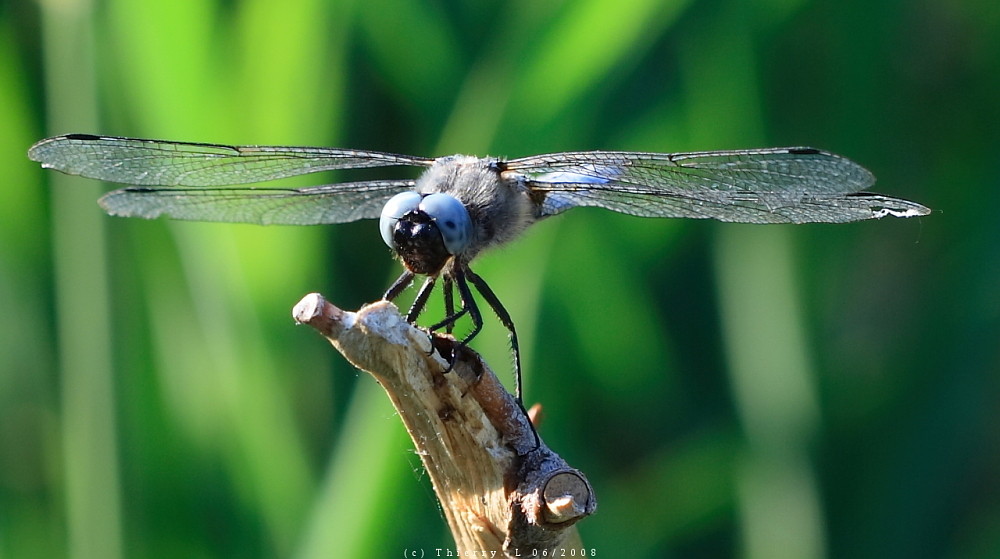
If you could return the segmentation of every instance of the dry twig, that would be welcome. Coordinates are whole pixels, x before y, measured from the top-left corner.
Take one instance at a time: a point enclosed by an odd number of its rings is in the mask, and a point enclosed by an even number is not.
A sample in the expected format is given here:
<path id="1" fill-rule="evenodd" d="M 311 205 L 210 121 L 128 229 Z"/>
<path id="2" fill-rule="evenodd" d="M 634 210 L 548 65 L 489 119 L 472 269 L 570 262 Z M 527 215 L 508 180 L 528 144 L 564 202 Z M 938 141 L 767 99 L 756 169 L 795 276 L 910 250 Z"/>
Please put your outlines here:
<path id="1" fill-rule="evenodd" d="M 363 307 L 357 313 L 342 311 L 318 294 L 309 294 L 294 307 L 293 318 L 318 330 L 355 366 L 370 373 L 383 386 L 406 427 L 431 480 L 461 556 L 487 556 L 490 551 L 512 556 L 559 556 L 552 553 L 581 547 L 574 523 L 592 513 L 597 508 L 592 488 L 582 473 L 570 467 L 538 438 L 526 414 L 476 352 L 461 347 L 454 368 L 447 373 L 448 361 L 440 355 L 450 355 L 456 345 L 452 337 L 428 334 L 405 322 L 394 305 L 384 301 Z"/>

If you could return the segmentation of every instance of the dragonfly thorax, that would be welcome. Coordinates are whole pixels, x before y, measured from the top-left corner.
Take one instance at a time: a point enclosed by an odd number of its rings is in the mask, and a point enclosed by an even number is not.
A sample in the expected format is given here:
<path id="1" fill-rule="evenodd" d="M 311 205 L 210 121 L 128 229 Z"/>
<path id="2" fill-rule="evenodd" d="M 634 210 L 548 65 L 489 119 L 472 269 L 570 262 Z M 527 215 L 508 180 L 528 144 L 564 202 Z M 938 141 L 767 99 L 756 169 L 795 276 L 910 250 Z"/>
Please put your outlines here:
<path id="1" fill-rule="evenodd" d="M 414 190 L 421 193 L 439 193 L 448 194 L 458 200 L 468 213 L 471 225 L 469 242 L 461 252 L 462 258 L 468 262 L 475 258 L 480 252 L 508 242 L 519 236 L 527 227 L 537 219 L 537 205 L 531 197 L 522 174 L 506 171 L 505 161 L 493 157 L 481 158 L 462 155 L 454 155 L 440 158 L 418 180 Z M 456 255 L 461 253 L 452 251 Z"/>

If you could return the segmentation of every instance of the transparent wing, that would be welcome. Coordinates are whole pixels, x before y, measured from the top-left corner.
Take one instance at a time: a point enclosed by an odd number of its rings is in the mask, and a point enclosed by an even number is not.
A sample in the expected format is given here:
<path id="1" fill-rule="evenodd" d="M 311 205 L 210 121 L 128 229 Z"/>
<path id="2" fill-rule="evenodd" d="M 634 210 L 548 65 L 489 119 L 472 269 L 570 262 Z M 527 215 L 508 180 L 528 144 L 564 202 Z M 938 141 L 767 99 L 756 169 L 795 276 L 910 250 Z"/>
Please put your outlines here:
<path id="1" fill-rule="evenodd" d="M 72 134 L 42 140 L 30 148 L 29 157 L 43 166 L 69 174 L 118 183 L 149 186 L 217 186 L 260 182 L 320 171 L 338 169 L 406 165 L 427 167 L 434 163 L 432 159 L 370 151 L 312 147 L 247 146 L 164 141 L 78 134 Z"/>
<path id="2" fill-rule="evenodd" d="M 630 152 L 572 152 L 526 157 L 508 161 L 505 168 L 527 175 L 529 187 L 544 195 L 539 211 L 541 216 L 553 215 L 578 206 L 594 206 L 637 216 L 707 218 L 732 222 L 765 223 L 843 222 L 887 216 L 907 217 L 928 214 L 931 210 L 914 202 L 862 191 L 874 184 L 875 176 L 859 165 L 838 155 L 808 147 L 665 154 Z"/>
<path id="3" fill-rule="evenodd" d="M 287 225 L 308 225 L 338 223 L 379 217 L 383 206 L 391 196 L 414 187 L 414 180 L 387 180 L 336 184 L 304 188 L 185 188 L 130 187 L 109 192 L 98 201 L 109 214 L 128 217 L 154 218 L 164 216 L 184 220 Z"/>

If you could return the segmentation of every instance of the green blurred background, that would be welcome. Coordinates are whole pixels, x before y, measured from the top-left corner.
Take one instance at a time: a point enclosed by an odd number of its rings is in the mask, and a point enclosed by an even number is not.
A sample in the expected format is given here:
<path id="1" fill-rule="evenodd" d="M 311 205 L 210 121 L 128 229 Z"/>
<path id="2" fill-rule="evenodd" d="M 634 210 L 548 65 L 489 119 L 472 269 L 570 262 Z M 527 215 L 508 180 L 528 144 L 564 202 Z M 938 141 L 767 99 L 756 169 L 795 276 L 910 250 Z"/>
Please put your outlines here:
<path id="1" fill-rule="evenodd" d="M 811 144 L 847 155 L 870 168 L 881 179 L 874 190 L 919 201 L 937 210 L 926 218 L 840 225 L 758 226 L 632 218 L 584 208 L 536 226 L 522 241 L 481 259 L 475 267 L 508 306 L 520 330 L 528 401 L 545 405 L 542 437 L 570 463 L 586 472 L 598 492 L 599 512 L 579 525 L 585 546 L 599 557 L 772 558 L 1000 558 L 1000 381 L 1000 4 L 993 0 L 774 0 L 514 2 L 259 0 L 5 0 L 0 5 L 0 404 L 0 558 L 400 557 L 404 550 L 446 548 L 452 543 L 419 460 L 377 383 L 352 369 L 312 331 L 292 325 L 290 307 L 312 290 L 349 309 L 377 299 L 399 270 L 370 222 L 327 227 L 290 228 L 113 219 L 96 207 L 100 184 L 43 171 L 25 157 L 30 144 L 48 134 L 86 132 L 212 142 L 344 146 L 429 155 L 463 153 L 517 156 L 582 148 L 673 151 Z M 509 382 L 505 330 L 491 319 L 475 344 Z"/>

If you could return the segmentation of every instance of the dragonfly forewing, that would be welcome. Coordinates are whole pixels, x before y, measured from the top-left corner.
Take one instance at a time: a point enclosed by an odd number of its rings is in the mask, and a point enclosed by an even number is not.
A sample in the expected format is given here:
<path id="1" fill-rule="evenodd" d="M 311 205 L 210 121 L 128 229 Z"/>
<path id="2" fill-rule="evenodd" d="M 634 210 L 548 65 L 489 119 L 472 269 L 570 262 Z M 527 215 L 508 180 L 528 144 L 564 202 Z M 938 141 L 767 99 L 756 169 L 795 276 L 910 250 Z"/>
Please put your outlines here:
<path id="1" fill-rule="evenodd" d="M 218 186 L 262 182 L 326 170 L 391 166 L 431 166 L 433 159 L 372 151 L 313 147 L 245 146 L 153 140 L 77 134 L 72 134 L 47 139 L 37 143 L 29 151 L 29 157 L 46 167 L 70 174 L 112 182 L 144 186 Z"/>
<path id="2" fill-rule="evenodd" d="M 661 217 L 711 218 L 728 222 L 769 223 L 846 222 L 892 215 L 902 217 L 928 214 L 930 209 L 910 201 L 861 192 L 874 184 L 874 176 L 861 166 L 841 156 L 811 148 L 796 147 L 749 150 L 664 154 L 629 152 L 575 152 L 537 156 L 512 160 L 507 168 L 528 174 L 531 189 L 545 193 L 540 215 L 553 215 L 577 206 L 599 207 L 637 216 Z M 582 176 L 587 180 L 573 179 L 574 175 Z"/>

